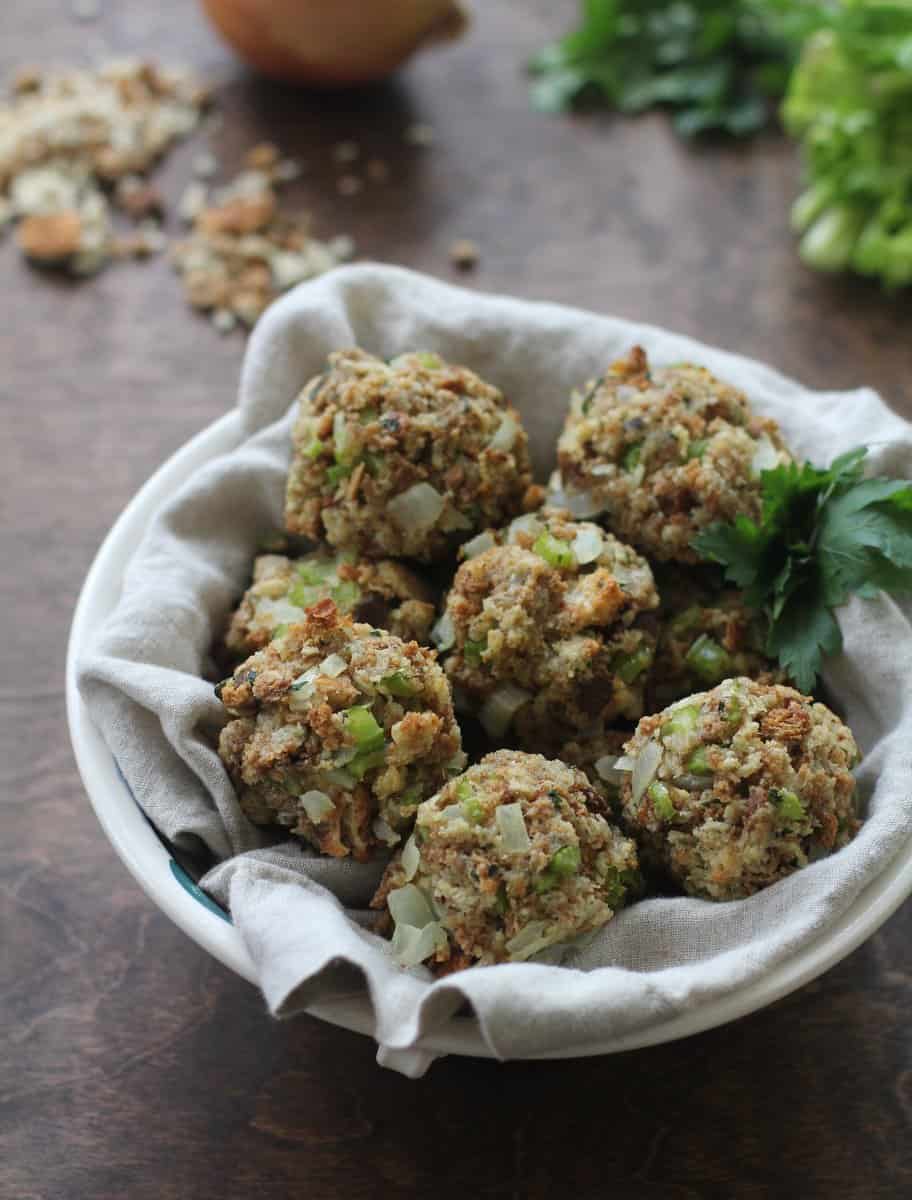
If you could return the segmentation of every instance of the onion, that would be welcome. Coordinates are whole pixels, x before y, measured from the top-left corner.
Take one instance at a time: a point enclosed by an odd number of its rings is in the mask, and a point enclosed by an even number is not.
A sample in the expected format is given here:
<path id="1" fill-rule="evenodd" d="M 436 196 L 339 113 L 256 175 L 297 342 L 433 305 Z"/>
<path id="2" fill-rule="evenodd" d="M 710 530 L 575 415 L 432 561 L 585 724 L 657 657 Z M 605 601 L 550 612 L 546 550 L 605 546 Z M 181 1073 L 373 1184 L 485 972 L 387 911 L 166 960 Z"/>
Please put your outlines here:
<path id="1" fill-rule="evenodd" d="M 550 493 L 546 499 L 547 506 L 568 509 L 572 515 L 578 518 L 587 518 L 599 515 L 604 509 L 604 505 L 597 502 L 589 492 L 573 492 L 561 490 Z"/>
<path id="2" fill-rule="evenodd" d="M 455 643 L 455 630 L 452 617 L 449 612 L 445 611 L 432 628 L 430 632 L 431 640 L 439 651 L 443 652 L 452 648 Z"/>
<path id="3" fill-rule="evenodd" d="M 256 608 L 256 623 L 262 623 L 264 617 L 271 623 L 280 624 L 287 624 L 300 622 L 304 620 L 304 610 L 284 598 L 280 599 L 273 599 L 263 598 L 258 601 Z"/>
<path id="4" fill-rule="evenodd" d="M 465 543 L 462 548 L 462 554 L 467 559 L 474 557 L 495 546 L 497 542 L 490 531 L 484 531 Z"/>
<path id="5" fill-rule="evenodd" d="M 638 803 L 643 794 L 655 776 L 662 757 L 662 748 L 657 742 L 649 741 L 637 755 L 631 781 L 633 802 Z"/>
<path id="6" fill-rule="evenodd" d="M 445 930 L 439 922 L 432 921 L 421 927 L 417 927 L 406 924 L 396 924 L 392 941 L 392 954 L 402 966 L 409 967 L 417 966 L 431 956 L 439 946 L 445 945 L 447 939 Z"/>
<path id="7" fill-rule="evenodd" d="M 552 938 L 545 935 L 546 923 L 542 921 L 532 921 L 505 944 L 511 959 L 518 961 L 524 960 L 551 944 Z"/>
<path id="8" fill-rule="evenodd" d="M 420 865 L 420 854 L 413 834 L 408 839 L 403 847 L 401 855 L 401 865 L 407 881 L 411 881 L 414 877 Z"/>
<path id="9" fill-rule="evenodd" d="M 489 448 L 498 451 L 510 451 L 513 447 L 519 432 L 519 425 L 513 414 L 508 412 L 503 417 L 497 430 L 489 442 Z"/>
<path id="10" fill-rule="evenodd" d="M 757 475 L 766 470 L 772 469 L 779 463 L 779 455 L 768 436 L 764 435 L 759 440 L 751 465 L 752 472 Z"/>
<path id="11" fill-rule="evenodd" d="M 324 676 L 328 676 L 334 678 L 339 676 L 347 670 L 347 664 L 344 658 L 337 654 L 331 654 L 321 662 L 319 669 L 319 673 Z"/>
<path id="12" fill-rule="evenodd" d="M 376 817 L 372 824 L 372 829 L 375 836 L 380 841 L 384 843 L 388 846 L 395 846 L 400 842 L 401 838 L 382 817 Z"/>
<path id="13" fill-rule="evenodd" d="M 428 529 L 436 523 L 446 505 L 443 496 L 427 482 L 421 482 L 411 486 L 388 502 L 386 510 L 391 519 L 402 529 L 407 532 Z"/>
<path id="14" fill-rule="evenodd" d="M 590 474 L 595 477 L 609 476 L 615 473 L 617 469 L 615 464 L 607 463 L 596 463 L 589 470 Z"/>
<path id="15" fill-rule="evenodd" d="M 391 890 L 387 897 L 387 905 L 395 923 L 422 928 L 427 924 L 434 920 L 434 913 L 424 893 L 413 884 L 409 883 L 401 888 Z"/>
<path id="16" fill-rule="evenodd" d="M 614 766 L 615 770 L 630 772 L 635 768 L 636 758 L 628 755 L 624 755 L 615 759 Z"/>
<path id="17" fill-rule="evenodd" d="M 315 824 L 319 824 L 331 813 L 335 812 L 335 806 L 327 794 L 318 790 L 310 790 L 299 796 L 299 802 L 305 810 L 310 821 Z"/>
<path id="18" fill-rule="evenodd" d="M 604 781 L 615 786 L 619 786 L 624 782 L 627 771 L 631 768 L 618 768 L 617 764 L 621 760 L 610 754 L 597 759 L 594 765 L 596 773 Z"/>
<path id="19" fill-rule="evenodd" d="M 495 812 L 495 820 L 499 830 L 504 848 L 509 852 L 522 852 L 528 850 L 531 844 L 520 803 L 511 803 L 498 806 Z"/>
<path id="20" fill-rule="evenodd" d="M 506 683 L 499 686 L 485 702 L 478 717 L 490 737 L 499 737 L 506 733 L 515 715 L 531 698 L 530 693 L 510 683 Z"/>
<path id="21" fill-rule="evenodd" d="M 461 532 L 473 529 L 473 522 L 466 516 L 458 510 L 449 505 L 444 513 L 439 522 L 440 529 L 444 532 Z"/>
<path id="22" fill-rule="evenodd" d="M 583 565 L 597 560 L 603 551 L 604 541 L 601 531 L 596 526 L 585 526 L 579 530 L 572 544 L 572 550 L 579 564 Z"/>
<path id="23" fill-rule="evenodd" d="M 698 792 L 707 789 L 710 785 L 710 781 L 706 775 L 700 776 L 689 773 L 685 773 L 674 778 L 674 785 L 688 791 Z"/>
<path id="24" fill-rule="evenodd" d="M 544 530 L 544 526 L 535 513 L 530 513 L 514 519 L 510 524 L 508 538 L 510 543 L 515 543 L 519 534 L 525 534 L 534 541 Z"/>
<path id="25" fill-rule="evenodd" d="M 216 29 L 243 59 L 268 76 L 292 83 L 331 86 L 370 82 L 386 77 L 424 44 L 460 35 L 467 20 L 457 0 L 372 0 L 335 0 L 331 5 L 322 0 L 203 0 L 203 7 Z"/>

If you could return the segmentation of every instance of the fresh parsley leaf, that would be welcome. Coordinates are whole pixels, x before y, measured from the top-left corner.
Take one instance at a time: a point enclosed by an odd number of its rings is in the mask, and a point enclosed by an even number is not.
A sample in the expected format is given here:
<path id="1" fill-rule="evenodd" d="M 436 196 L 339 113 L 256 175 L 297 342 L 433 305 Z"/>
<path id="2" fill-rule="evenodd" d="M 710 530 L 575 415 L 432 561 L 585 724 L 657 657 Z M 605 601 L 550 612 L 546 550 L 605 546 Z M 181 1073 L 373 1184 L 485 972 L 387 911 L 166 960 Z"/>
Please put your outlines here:
<path id="1" fill-rule="evenodd" d="M 862 477 L 866 449 L 861 447 L 840 456 L 825 470 L 808 463 L 782 465 L 762 473 L 762 515 L 759 525 L 740 514 L 733 523 L 714 523 L 693 539 L 692 546 L 703 559 L 722 564 L 727 579 L 743 590 L 745 603 L 765 614 L 769 631 L 767 648 L 803 691 L 811 691 L 825 654 L 837 653 L 843 643 L 833 611 L 855 594 L 870 599 L 882 590 L 893 593 L 912 590 L 912 486 L 907 481 Z"/>

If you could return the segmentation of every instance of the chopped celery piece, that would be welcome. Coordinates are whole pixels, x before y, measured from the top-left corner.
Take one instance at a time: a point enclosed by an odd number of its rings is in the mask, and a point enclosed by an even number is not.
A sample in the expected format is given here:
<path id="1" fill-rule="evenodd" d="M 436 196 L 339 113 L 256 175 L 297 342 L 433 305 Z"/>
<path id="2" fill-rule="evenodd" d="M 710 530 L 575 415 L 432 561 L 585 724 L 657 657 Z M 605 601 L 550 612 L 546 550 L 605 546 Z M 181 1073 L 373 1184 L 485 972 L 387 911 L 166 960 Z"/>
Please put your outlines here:
<path id="1" fill-rule="evenodd" d="M 475 794 L 475 790 L 472 784 L 467 780 L 462 780 L 455 786 L 455 793 L 458 800 L 461 801 L 467 800 Z"/>
<path id="2" fill-rule="evenodd" d="M 743 716 L 743 706 L 738 696 L 733 694 L 725 703 L 724 714 L 720 713 L 724 718 L 727 724 L 733 728 L 740 726 Z"/>
<path id="3" fill-rule="evenodd" d="M 287 623 L 281 623 L 276 627 L 271 636 L 272 641 L 284 636 L 287 632 L 289 627 Z"/>
<path id="4" fill-rule="evenodd" d="M 792 790 L 781 788 L 772 788 L 769 793 L 776 806 L 780 816 L 786 820 L 795 822 L 803 820 L 806 816 L 806 810 L 799 796 Z"/>
<path id="5" fill-rule="evenodd" d="M 496 895 L 493 906 L 496 913 L 501 916 L 505 915 L 508 909 L 508 900 L 505 883 L 501 882 Z"/>
<path id="6" fill-rule="evenodd" d="M 420 352 L 415 356 L 420 365 L 428 369 L 439 369 L 442 365 L 441 360 L 437 354 L 426 352 Z"/>
<path id="7" fill-rule="evenodd" d="M 647 795 L 652 803 L 655 814 L 660 820 L 667 821 L 674 819 L 676 811 L 667 786 L 658 781 L 654 781 L 647 789 Z"/>
<path id="8" fill-rule="evenodd" d="M 700 705 L 686 705 L 674 711 L 666 722 L 661 726 L 661 736 L 665 738 L 679 734 L 688 734 L 695 730 L 699 720 L 700 712 Z"/>
<path id="9" fill-rule="evenodd" d="M 690 442 L 685 457 L 687 461 L 702 458 L 708 445 L 709 438 L 700 438 Z"/>
<path id="10" fill-rule="evenodd" d="M 384 747 L 375 750 L 364 752 L 360 752 L 346 765 L 346 769 L 358 780 L 362 780 L 368 770 L 384 765 L 386 754 Z"/>
<path id="11" fill-rule="evenodd" d="M 578 846 L 562 846 L 552 857 L 548 869 L 559 877 L 568 877 L 579 872 L 581 862 L 581 856 Z"/>
<path id="12" fill-rule="evenodd" d="M 423 796 L 421 785 L 412 785 L 404 790 L 398 798 L 397 802 L 399 806 L 409 806 L 421 803 Z"/>
<path id="13" fill-rule="evenodd" d="M 558 569 L 571 569 L 578 564 L 570 542 L 563 541 L 546 531 L 541 534 L 535 541 L 532 548 L 534 552 L 545 560 L 549 565 Z"/>
<path id="14" fill-rule="evenodd" d="M 461 801 L 461 806 L 465 817 L 468 822 L 475 825 L 482 824 L 485 819 L 485 811 L 479 799 L 475 796 L 469 795 Z"/>
<path id="15" fill-rule="evenodd" d="M 625 470 L 630 471 L 634 470 L 640 463 L 642 448 L 642 442 L 638 442 L 628 447 L 624 452 L 622 459 L 622 464 Z"/>
<path id="16" fill-rule="evenodd" d="M 384 740 L 383 730 L 376 720 L 369 706 L 364 705 L 350 707 L 343 714 L 346 728 L 353 738 L 359 755 L 369 753 L 382 748 Z"/>
<path id="17" fill-rule="evenodd" d="M 380 474 L 385 464 L 385 454 L 368 451 L 364 453 L 363 458 L 364 463 L 367 470 L 372 476 L 376 476 Z"/>
<path id="18" fill-rule="evenodd" d="M 686 764 L 688 772 L 695 775 L 708 775 L 712 774 L 712 769 L 708 762 L 707 756 L 706 747 L 701 745 L 696 748 L 690 756 Z"/>
<path id="19" fill-rule="evenodd" d="M 303 454 L 310 459 L 315 459 L 319 457 L 326 448 L 325 444 L 318 438 L 314 438 L 305 448 Z"/>
<path id="20" fill-rule="evenodd" d="M 361 588 L 352 581 L 342 581 L 330 590 L 330 597 L 341 611 L 350 611 L 361 598 Z"/>
<path id="21" fill-rule="evenodd" d="M 474 665 L 480 664 L 483 654 L 487 647 L 487 635 L 481 640 L 477 641 L 470 639 L 466 640 L 463 650 L 465 659 L 470 663 Z"/>
<path id="22" fill-rule="evenodd" d="M 626 683 L 630 684 L 634 682 L 651 663 L 653 658 L 653 649 L 647 645 L 642 645 L 629 655 L 622 656 L 617 662 L 614 669 L 617 675 Z"/>
<path id="23" fill-rule="evenodd" d="M 673 636 L 679 636 L 688 633 L 699 624 L 702 616 L 702 610 L 700 606 L 694 604 L 673 618 L 668 627 Z"/>
<path id="24" fill-rule="evenodd" d="M 332 561 L 311 560 L 300 563 L 297 569 L 297 574 L 300 580 L 305 584 L 314 586 L 323 583 L 331 576 L 335 575 L 336 564 Z"/>
<path id="25" fill-rule="evenodd" d="M 302 608 L 306 608 L 317 603 L 326 597 L 326 590 L 324 586 L 315 586 L 299 583 L 292 587 L 288 594 L 289 599 L 293 605 Z"/>
<path id="26" fill-rule="evenodd" d="M 329 483 L 334 488 L 345 478 L 349 476 L 352 472 L 353 467 L 349 465 L 337 463 L 328 467 L 326 472 L 326 476 Z"/>
<path id="27" fill-rule="evenodd" d="M 380 690 L 390 695 L 402 698 L 412 698 L 416 693 L 415 686 L 405 673 L 400 670 L 383 677 L 380 681 Z"/>
<path id="28" fill-rule="evenodd" d="M 716 683 L 725 678 L 732 668 L 731 660 L 727 652 L 714 640 L 705 634 L 701 634 L 691 646 L 685 657 L 686 663 L 700 679 L 708 683 Z"/>

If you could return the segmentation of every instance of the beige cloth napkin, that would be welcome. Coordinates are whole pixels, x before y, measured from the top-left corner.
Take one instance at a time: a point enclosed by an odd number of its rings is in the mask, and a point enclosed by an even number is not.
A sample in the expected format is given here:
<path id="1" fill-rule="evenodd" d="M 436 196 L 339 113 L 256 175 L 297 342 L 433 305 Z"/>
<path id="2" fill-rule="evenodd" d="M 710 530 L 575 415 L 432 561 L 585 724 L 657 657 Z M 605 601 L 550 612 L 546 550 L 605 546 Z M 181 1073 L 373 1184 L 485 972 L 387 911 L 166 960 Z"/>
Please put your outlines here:
<path id="1" fill-rule="evenodd" d="M 342 268 L 294 290 L 269 310 L 254 331 L 243 367 L 236 450 L 202 468 L 155 517 L 126 572 L 122 599 L 79 667 L 80 691 L 139 803 L 162 834 L 189 850 L 203 843 L 219 862 L 202 885 L 227 905 L 252 957 L 270 1010 L 279 1017 L 357 990 L 370 994 L 381 1063 L 415 1077 L 433 1061 L 425 1040 L 469 1002 L 489 1048 L 500 1058 L 579 1050 L 651 1027 L 757 980 L 773 965 L 808 946 L 834 922 L 912 836 L 912 610 L 886 598 L 853 602 L 840 613 L 846 652 L 829 663 L 825 681 L 840 703 L 866 755 L 858 775 L 868 819 L 851 846 L 745 901 L 720 905 L 687 898 L 645 900 L 622 913 L 600 932 L 539 962 L 472 969 L 435 983 L 424 968 L 402 971 L 367 927 L 366 905 L 383 867 L 320 858 L 294 844 L 275 845 L 243 817 L 212 743 L 224 716 L 209 684 L 201 681 L 209 644 L 244 585 L 258 540 L 281 526 L 293 402 L 303 383 L 321 368 L 328 350 L 357 344 L 384 357 L 421 347 L 471 367 L 501 387 L 525 417 L 539 478 L 546 479 L 570 390 L 637 341 L 660 363 L 694 359 L 746 390 L 758 410 L 779 420 L 794 451 L 821 463 L 860 443 L 872 444 L 871 471 L 912 477 L 912 430 L 871 391 L 813 392 L 760 364 L 655 328 L 570 309 L 469 292 L 398 268 L 368 264 Z"/>

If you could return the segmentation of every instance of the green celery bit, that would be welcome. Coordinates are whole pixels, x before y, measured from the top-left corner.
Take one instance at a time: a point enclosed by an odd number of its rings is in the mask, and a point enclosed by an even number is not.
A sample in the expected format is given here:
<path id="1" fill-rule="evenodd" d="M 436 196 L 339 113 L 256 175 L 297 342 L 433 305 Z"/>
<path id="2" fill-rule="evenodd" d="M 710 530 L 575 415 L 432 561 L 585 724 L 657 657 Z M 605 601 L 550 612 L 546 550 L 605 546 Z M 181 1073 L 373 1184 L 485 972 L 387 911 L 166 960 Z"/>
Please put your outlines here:
<path id="1" fill-rule="evenodd" d="M 372 476 L 376 476 L 380 474 L 385 464 L 385 455 L 382 453 L 367 451 L 363 455 L 363 459 L 366 469 Z"/>
<path id="2" fill-rule="evenodd" d="M 361 592 L 359 585 L 352 581 L 342 581 L 330 590 L 330 597 L 339 609 L 344 612 L 350 611 L 360 600 Z"/>
<path id="3" fill-rule="evenodd" d="M 799 796 L 791 790 L 779 788 L 772 788 L 769 793 L 770 797 L 776 805 L 779 815 L 788 822 L 798 822 L 804 820 L 806 816 L 806 810 Z"/>
<path id="4" fill-rule="evenodd" d="M 341 481 L 350 475 L 353 469 L 353 465 L 337 463 L 328 467 L 326 473 L 327 482 L 335 489 Z"/>
<path id="5" fill-rule="evenodd" d="M 744 715 L 743 708 L 740 698 L 736 695 L 732 695 L 725 705 L 724 717 L 727 724 L 733 728 L 740 726 Z"/>
<path id="6" fill-rule="evenodd" d="M 326 586 L 313 586 L 302 583 L 298 583 L 292 587 L 288 593 L 288 597 L 291 603 L 302 608 L 310 607 L 326 597 Z"/>
<path id="7" fill-rule="evenodd" d="M 311 560 L 303 562 L 297 567 L 297 575 L 304 584 L 315 586 L 324 583 L 327 579 L 335 574 L 336 564 L 332 561 Z"/>
<path id="8" fill-rule="evenodd" d="M 670 622 L 668 628 L 673 636 L 677 637 L 689 632 L 699 625 L 702 618 L 702 608 L 698 605 L 692 605 L 676 616 Z"/>
<path id="9" fill-rule="evenodd" d="M 652 647 L 644 644 L 630 654 L 622 657 L 614 668 L 617 675 L 627 684 L 632 684 L 652 662 L 654 652 Z"/>
<path id="10" fill-rule="evenodd" d="M 416 693 L 415 685 L 403 671 L 397 671 L 380 679 L 380 689 L 390 695 L 403 698 L 412 698 Z"/>
<path id="11" fill-rule="evenodd" d="M 609 867 L 602 878 L 606 901 L 611 908 L 615 910 L 622 906 L 626 898 L 627 888 L 623 881 L 621 872 L 616 867 Z"/>
<path id="12" fill-rule="evenodd" d="M 284 636 L 287 632 L 289 627 L 287 623 L 280 623 L 273 632 L 270 640 L 275 640 Z"/>
<path id="13" fill-rule="evenodd" d="M 567 877 L 578 873 L 581 865 L 581 856 L 578 846 L 562 846 L 552 857 L 548 869 L 560 878 Z"/>
<path id="14" fill-rule="evenodd" d="M 438 369 L 442 366 L 442 362 L 438 355 L 433 353 L 421 352 L 415 356 L 420 365 L 428 369 Z"/>
<path id="15" fill-rule="evenodd" d="M 665 738 L 678 734 L 687 734 L 692 732 L 696 729 L 700 715 L 700 705 L 688 705 L 674 711 L 666 722 L 661 726 L 661 736 Z"/>
<path id="16" fill-rule="evenodd" d="M 709 443 L 709 438 L 702 438 L 693 440 L 689 445 L 685 457 L 686 461 L 703 458 L 702 457 Z"/>
<path id="17" fill-rule="evenodd" d="M 637 442 L 625 449 L 622 458 L 622 464 L 625 470 L 632 471 L 639 465 L 642 451 L 642 442 Z"/>
<path id="18" fill-rule="evenodd" d="M 501 916 L 505 915 L 508 909 L 508 900 L 505 883 L 501 882 L 496 895 L 493 907 L 495 912 Z"/>
<path id="19" fill-rule="evenodd" d="M 577 560 L 570 543 L 560 540 L 546 530 L 537 538 L 532 547 L 533 551 L 545 560 L 549 565 L 558 569 L 573 569 L 577 564 Z"/>
<path id="20" fill-rule="evenodd" d="M 346 764 L 346 768 L 357 780 L 361 781 L 368 770 L 384 765 L 386 756 L 386 750 L 382 747 L 376 750 L 360 752 Z"/>
<path id="21" fill-rule="evenodd" d="M 697 775 L 708 775 L 712 774 L 712 769 L 708 762 L 706 750 L 706 747 L 701 745 L 696 748 L 691 755 L 686 764 L 687 771 L 692 774 Z"/>
<path id="22" fill-rule="evenodd" d="M 384 741 L 383 729 L 378 723 L 368 705 L 360 705 L 344 710 L 343 716 L 347 731 L 351 734 L 359 754 L 367 754 L 382 748 Z"/>
<path id="23" fill-rule="evenodd" d="M 462 800 L 461 805 L 466 820 L 471 824 L 478 825 L 484 823 L 485 819 L 485 812 L 483 806 L 477 797 L 473 796 L 469 796 Z"/>
<path id="24" fill-rule="evenodd" d="M 647 794 L 652 803 L 655 814 L 661 821 L 670 821 L 675 817 L 676 811 L 666 784 L 656 781 L 647 787 Z"/>
<path id="25" fill-rule="evenodd" d="M 325 444 L 319 438 L 314 438 L 305 448 L 303 452 L 305 456 L 312 459 L 316 459 L 323 453 L 326 448 Z"/>
<path id="26" fill-rule="evenodd" d="M 481 641 L 475 641 L 471 639 L 467 639 L 464 644 L 463 651 L 466 661 L 474 665 L 480 665 L 482 656 L 487 647 L 487 634 Z"/>
<path id="27" fill-rule="evenodd" d="M 408 806 L 420 804 L 422 800 L 422 789 L 420 785 L 411 785 L 402 792 L 399 797 L 397 803 L 401 806 Z"/>
<path id="28" fill-rule="evenodd" d="M 719 682 L 729 674 L 732 668 L 731 660 L 727 652 L 714 640 L 705 634 L 701 634 L 691 646 L 685 658 L 685 662 L 700 679 L 711 684 Z"/>

